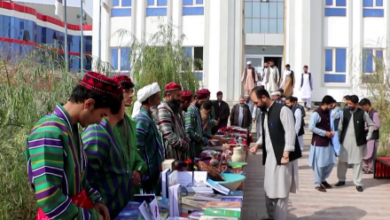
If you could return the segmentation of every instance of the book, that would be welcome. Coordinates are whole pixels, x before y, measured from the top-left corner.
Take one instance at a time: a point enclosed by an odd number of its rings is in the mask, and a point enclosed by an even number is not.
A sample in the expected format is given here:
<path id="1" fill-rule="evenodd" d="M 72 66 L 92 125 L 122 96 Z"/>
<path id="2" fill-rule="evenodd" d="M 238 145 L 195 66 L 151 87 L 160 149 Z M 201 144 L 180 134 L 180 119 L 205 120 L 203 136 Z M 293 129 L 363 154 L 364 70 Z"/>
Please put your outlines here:
<path id="1" fill-rule="evenodd" d="M 243 194 L 243 191 L 241 190 L 236 190 L 234 191 L 230 191 L 228 195 L 229 196 L 241 196 L 242 198 Z"/>
<path id="2" fill-rule="evenodd" d="M 174 170 L 176 171 L 171 172 L 168 176 L 168 189 L 171 186 L 178 184 L 178 171 Z"/>
<path id="3" fill-rule="evenodd" d="M 142 215 L 139 209 L 139 208 L 141 205 L 141 203 L 135 202 L 130 201 L 125 207 L 114 220 L 135 220 L 142 219 Z"/>
<path id="4" fill-rule="evenodd" d="M 207 202 L 205 201 L 195 200 L 194 201 L 193 196 L 185 196 L 187 197 L 182 197 L 181 202 L 183 204 L 191 206 L 199 209 L 200 210 L 205 207 L 205 206 Z"/>
<path id="5" fill-rule="evenodd" d="M 156 220 L 160 220 L 160 215 L 158 205 L 156 197 L 152 202 L 149 203 L 149 207 L 152 214 L 153 219 Z"/>
<path id="6" fill-rule="evenodd" d="M 238 198 L 230 197 L 232 198 L 226 197 L 221 199 L 222 202 L 231 201 L 235 201 L 242 202 L 243 199 L 242 198 Z"/>
<path id="7" fill-rule="evenodd" d="M 135 194 L 134 197 L 134 201 L 141 203 L 145 201 L 148 203 L 146 204 L 148 204 L 153 201 L 156 197 L 154 194 Z"/>
<path id="8" fill-rule="evenodd" d="M 152 213 L 149 207 L 149 206 L 145 200 L 139 207 L 139 209 L 141 213 L 145 220 L 154 220 Z"/>
<path id="9" fill-rule="evenodd" d="M 179 206 L 181 198 L 181 190 L 180 184 L 175 184 L 177 185 L 170 186 L 169 189 L 169 216 L 173 217 L 177 217 L 181 215 L 180 214 Z"/>
<path id="10" fill-rule="evenodd" d="M 190 215 L 189 214 L 189 219 L 192 220 L 197 220 L 201 218 L 201 217 L 204 213 L 204 211 L 203 211 L 195 210 L 197 211 L 192 211 Z"/>
<path id="11" fill-rule="evenodd" d="M 195 193 L 193 199 L 194 197 L 194 200 L 212 201 L 222 201 L 220 200 L 224 197 L 223 196 L 211 193 Z"/>
<path id="12" fill-rule="evenodd" d="M 205 204 L 205 207 L 208 208 L 241 208 L 242 204 L 243 203 L 235 201 L 233 202 L 224 202 L 212 201 L 214 202 L 209 202 Z"/>
<path id="13" fill-rule="evenodd" d="M 190 194 L 197 193 L 212 194 L 214 192 L 212 188 L 208 187 L 186 187 L 187 192 Z"/>
<path id="14" fill-rule="evenodd" d="M 164 170 L 168 169 L 172 172 L 174 171 L 175 165 L 175 160 L 173 159 L 167 159 L 163 161 L 162 164 L 162 170 Z"/>
<path id="15" fill-rule="evenodd" d="M 162 196 L 164 198 L 168 198 L 168 179 L 170 172 L 170 170 L 168 169 L 166 169 L 162 171 L 161 176 L 161 180 Z"/>
<path id="16" fill-rule="evenodd" d="M 204 213 L 205 215 L 214 216 L 229 217 L 233 217 L 240 218 L 241 216 L 241 211 L 236 211 L 223 209 L 217 208 L 206 208 L 204 209 Z"/>
<path id="17" fill-rule="evenodd" d="M 206 183 L 212 188 L 221 193 L 221 194 L 228 195 L 230 191 L 229 189 L 210 179 L 208 179 Z"/>
<path id="18" fill-rule="evenodd" d="M 201 220 L 239 220 L 239 218 L 231 217 L 226 217 L 212 216 L 202 215 L 200 219 Z"/>

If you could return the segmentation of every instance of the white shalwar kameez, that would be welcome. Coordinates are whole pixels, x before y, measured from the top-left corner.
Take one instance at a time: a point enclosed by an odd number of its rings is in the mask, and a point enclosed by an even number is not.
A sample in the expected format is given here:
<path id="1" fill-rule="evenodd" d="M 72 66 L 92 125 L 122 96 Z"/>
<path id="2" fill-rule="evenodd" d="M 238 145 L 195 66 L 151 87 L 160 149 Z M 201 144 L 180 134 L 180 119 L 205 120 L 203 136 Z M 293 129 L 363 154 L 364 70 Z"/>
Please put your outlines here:
<path id="1" fill-rule="evenodd" d="M 277 67 L 275 66 L 271 67 L 269 67 L 267 72 L 265 76 L 265 87 L 267 91 L 271 93 L 272 92 L 279 90 L 278 84 L 277 84 L 279 81 L 279 72 Z"/>
<path id="2" fill-rule="evenodd" d="M 301 99 L 306 103 L 306 107 L 310 109 L 311 107 L 312 88 L 311 85 L 312 87 L 310 80 L 310 75 L 309 73 L 303 74 L 303 83 L 301 89 Z"/>
<path id="3" fill-rule="evenodd" d="M 277 220 L 286 220 L 288 213 L 288 203 L 289 193 L 295 193 L 299 190 L 298 173 L 298 160 L 294 160 L 286 165 L 278 165 L 276 159 L 269 131 L 268 126 L 264 127 L 267 156 L 265 164 L 265 168 L 264 187 L 266 195 L 266 202 L 267 212 L 270 218 Z M 293 115 L 291 111 L 288 107 L 282 107 L 280 115 L 280 119 L 282 122 L 285 133 L 285 142 L 284 151 L 294 152 L 295 147 L 296 134 L 295 132 Z M 257 142 L 258 145 L 262 146 L 262 135 L 260 131 L 260 136 Z M 266 114 L 264 118 L 264 125 L 268 125 L 268 114 Z"/>

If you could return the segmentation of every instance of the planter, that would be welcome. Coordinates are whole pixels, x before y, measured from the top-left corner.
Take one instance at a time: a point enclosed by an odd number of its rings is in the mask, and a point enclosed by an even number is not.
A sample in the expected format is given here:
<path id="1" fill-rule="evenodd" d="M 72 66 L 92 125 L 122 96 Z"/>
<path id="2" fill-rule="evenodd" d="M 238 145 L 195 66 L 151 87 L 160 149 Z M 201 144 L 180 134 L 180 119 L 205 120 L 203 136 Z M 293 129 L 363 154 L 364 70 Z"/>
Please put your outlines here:
<path id="1" fill-rule="evenodd" d="M 379 179 L 390 179 L 390 157 L 378 157 L 375 159 L 374 170 L 374 178 Z"/>

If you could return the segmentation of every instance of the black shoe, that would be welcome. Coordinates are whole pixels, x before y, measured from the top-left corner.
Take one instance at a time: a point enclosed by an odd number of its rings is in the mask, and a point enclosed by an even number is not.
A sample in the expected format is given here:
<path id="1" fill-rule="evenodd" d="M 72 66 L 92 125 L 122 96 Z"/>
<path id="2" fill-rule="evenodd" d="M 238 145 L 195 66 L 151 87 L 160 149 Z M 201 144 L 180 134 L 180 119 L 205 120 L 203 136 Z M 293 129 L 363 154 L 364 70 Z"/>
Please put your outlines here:
<path id="1" fill-rule="evenodd" d="M 361 186 L 356 186 L 356 190 L 359 192 L 363 192 L 363 187 Z"/>
<path id="2" fill-rule="evenodd" d="M 328 183 L 326 182 L 328 181 L 324 181 L 323 183 L 322 181 L 322 186 L 327 189 L 332 189 L 333 187 Z"/>
<path id="3" fill-rule="evenodd" d="M 340 181 L 334 185 L 337 187 L 346 185 L 345 184 L 345 181 Z"/>
<path id="4" fill-rule="evenodd" d="M 318 186 L 314 188 L 320 192 L 327 192 L 325 188 L 321 185 L 322 186 Z"/>

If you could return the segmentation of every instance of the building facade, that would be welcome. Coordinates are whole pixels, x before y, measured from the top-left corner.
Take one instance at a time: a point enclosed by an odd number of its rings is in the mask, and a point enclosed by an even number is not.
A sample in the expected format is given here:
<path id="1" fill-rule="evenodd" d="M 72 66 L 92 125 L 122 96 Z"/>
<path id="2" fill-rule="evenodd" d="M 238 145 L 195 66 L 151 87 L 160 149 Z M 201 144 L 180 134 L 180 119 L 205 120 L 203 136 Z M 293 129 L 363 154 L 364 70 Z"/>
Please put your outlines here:
<path id="1" fill-rule="evenodd" d="M 117 72 L 125 72 L 130 70 L 130 65 L 124 65 L 124 60 L 128 59 L 130 48 L 123 46 L 125 41 L 130 41 L 130 37 L 126 39 L 119 39 L 116 33 L 120 30 L 128 30 L 139 40 L 147 41 L 161 23 L 166 24 L 171 22 L 177 27 L 176 36 L 185 35 L 183 46 L 187 48 L 192 57 L 203 60 L 203 69 L 193 69 L 198 76 L 202 86 L 207 88 L 213 93 L 212 98 L 217 91 L 224 91 L 226 101 L 236 101 L 242 93 L 241 74 L 246 62 L 250 60 L 255 68 L 260 72 L 265 61 L 274 60 L 282 74 L 285 64 L 290 64 L 295 73 L 295 82 L 294 95 L 300 96 L 301 73 L 304 65 L 308 65 L 313 77 L 313 101 L 320 101 L 325 94 L 330 94 L 340 101 L 345 94 L 356 94 L 363 97 L 366 93 L 364 83 L 376 69 L 375 59 L 380 58 L 386 61 L 386 49 L 390 26 L 390 2 L 381 0 L 296 0 L 292 1 L 278 0 L 139 0 L 112 0 L 112 8 L 104 7 L 101 14 L 101 31 L 102 35 L 100 45 L 98 37 L 93 39 L 93 56 L 99 56 L 99 44 L 102 61 L 110 62 Z M 99 27 L 99 13 L 94 13 L 93 26 Z M 94 4 L 94 12 L 99 12 L 99 4 Z M 99 32 L 98 28 L 94 28 L 93 32 L 96 37 Z"/>
<path id="2" fill-rule="evenodd" d="M 0 1 L 0 56 L 7 57 L 12 60 L 30 52 L 36 47 L 43 44 L 53 45 L 58 50 L 60 54 L 64 54 L 64 23 L 53 16 L 42 14 L 37 12 L 39 7 L 43 9 L 48 6 L 42 5 L 34 4 L 34 8 L 28 6 L 28 4 Z M 77 72 L 80 71 L 80 39 L 81 41 L 80 25 L 68 24 L 68 34 L 67 38 L 68 42 L 69 62 L 69 70 Z M 85 56 L 84 69 L 91 70 L 92 38 L 92 25 L 84 25 L 84 48 Z M 50 6 L 53 10 L 51 14 L 54 14 L 54 6 Z M 76 8 L 70 8 L 67 10 L 79 10 Z"/>

